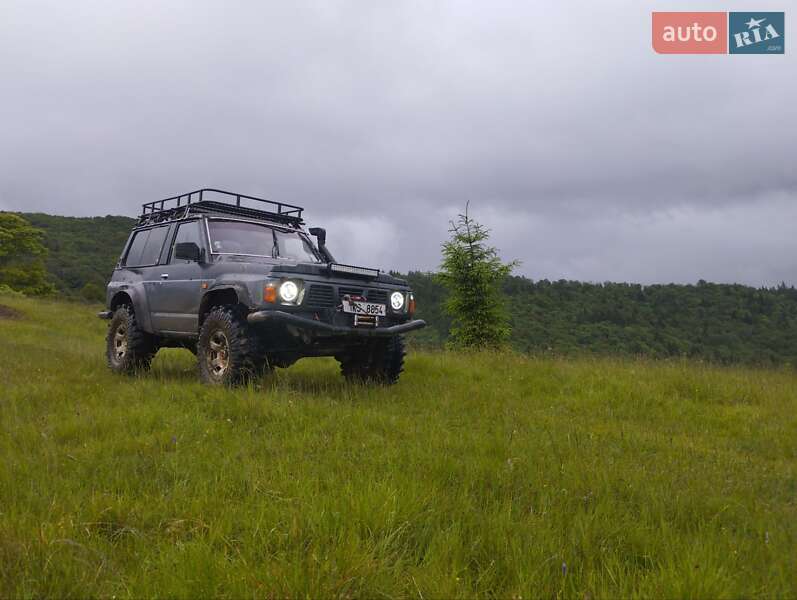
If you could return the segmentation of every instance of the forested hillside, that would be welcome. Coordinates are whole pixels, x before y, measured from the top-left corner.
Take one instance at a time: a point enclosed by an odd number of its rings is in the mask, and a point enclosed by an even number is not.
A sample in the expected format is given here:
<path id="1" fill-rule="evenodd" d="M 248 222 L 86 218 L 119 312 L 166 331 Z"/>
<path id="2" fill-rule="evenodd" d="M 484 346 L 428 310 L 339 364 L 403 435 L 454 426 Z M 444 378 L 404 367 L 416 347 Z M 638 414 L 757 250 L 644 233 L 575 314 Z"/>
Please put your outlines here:
<path id="1" fill-rule="evenodd" d="M 85 298 L 89 300 L 104 300 L 104 288 L 107 282 L 135 220 L 127 217 L 113 216 L 83 218 L 56 216 L 39 213 L 22 214 L 32 225 L 45 231 L 44 240 L 49 252 L 46 262 L 46 267 L 60 292 Z"/>
<path id="2" fill-rule="evenodd" d="M 739 362 L 754 364 L 797 364 L 797 289 L 783 285 L 774 289 L 760 289 L 739 285 L 714 284 L 701 281 L 696 285 L 642 285 L 621 283 L 592 284 L 573 281 L 532 281 L 523 277 L 509 277 L 504 286 L 511 315 L 512 330 L 511 345 L 520 351 L 562 354 L 585 353 L 637 355 L 656 357 L 684 356 L 724 363 Z M 441 309 L 444 291 L 430 274 L 410 273 L 408 277 L 419 298 L 419 313 L 433 325 L 432 329 L 423 331 L 418 335 L 427 345 L 442 342 L 450 322 Z"/>
<path id="3" fill-rule="evenodd" d="M 512 318 L 512 347 L 525 352 L 563 354 L 584 353 L 638 355 L 657 357 L 685 356 L 725 363 L 738 362 L 753 364 L 797 364 L 797 289 L 785 286 L 769 289 L 701 282 L 695 285 L 642 285 L 621 283 L 594 284 L 569 281 L 533 281 L 523 277 L 509 277 L 504 287 Z M 24 214 L 25 219 L 45 231 L 45 242 L 50 251 L 46 264 L 55 284 L 63 294 L 96 300 L 102 298 L 102 292 L 134 220 L 126 217 L 71 218 L 39 214 Z M 412 336 L 415 346 L 434 347 L 444 344 L 451 321 L 441 309 L 445 292 L 429 273 L 412 272 L 407 276 L 417 294 L 420 316 L 429 322 L 430 327 Z"/>

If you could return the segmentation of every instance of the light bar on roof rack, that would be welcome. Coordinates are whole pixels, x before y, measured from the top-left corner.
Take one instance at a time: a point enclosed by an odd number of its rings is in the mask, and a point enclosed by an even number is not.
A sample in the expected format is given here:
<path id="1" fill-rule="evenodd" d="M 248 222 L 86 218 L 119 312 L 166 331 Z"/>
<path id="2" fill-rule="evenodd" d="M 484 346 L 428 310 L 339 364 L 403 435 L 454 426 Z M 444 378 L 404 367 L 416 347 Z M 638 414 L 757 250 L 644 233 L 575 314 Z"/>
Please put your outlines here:
<path id="1" fill-rule="evenodd" d="M 330 270 L 334 272 L 376 278 L 380 272 L 378 269 L 373 269 L 349 265 L 334 263 L 330 263 Z"/>

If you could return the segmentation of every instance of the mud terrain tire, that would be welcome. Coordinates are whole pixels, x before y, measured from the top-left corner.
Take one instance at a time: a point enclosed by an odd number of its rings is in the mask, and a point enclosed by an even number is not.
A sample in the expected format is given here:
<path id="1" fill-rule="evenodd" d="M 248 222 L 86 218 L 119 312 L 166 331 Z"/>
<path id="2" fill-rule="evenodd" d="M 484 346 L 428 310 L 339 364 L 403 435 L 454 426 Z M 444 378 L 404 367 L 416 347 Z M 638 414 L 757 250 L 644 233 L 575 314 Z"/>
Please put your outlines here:
<path id="1" fill-rule="evenodd" d="M 208 313 L 202 325 L 197 346 L 200 379 L 204 383 L 212 385 L 234 385 L 246 382 L 260 373 L 263 369 L 265 358 L 259 350 L 257 341 L 241 310 L 231 306 L 216 306 Z"/>
<path id="2" fill-rule="evenodd" d="M 152 360 L 158 349 L 155 337 L 141 329 L 138 325 L 133 307 L 127 305 L 122 305 L 116 309 L 111 319 L 106 337 L 106 360 L 109 368 L 116 373 L 130 374 L 135 372 L 148 370 Z"/>
<path id="3" fill-rule="evenodd" d="M 353 348 L 345 355 L 339 358 L 341 365 L 341 373 L 347 380 L 386 385 L 396 384 L 403 369 L 405 353 L 404 337 L 399 335 L 386 338 L 371 340 L 367 344 Z"/>

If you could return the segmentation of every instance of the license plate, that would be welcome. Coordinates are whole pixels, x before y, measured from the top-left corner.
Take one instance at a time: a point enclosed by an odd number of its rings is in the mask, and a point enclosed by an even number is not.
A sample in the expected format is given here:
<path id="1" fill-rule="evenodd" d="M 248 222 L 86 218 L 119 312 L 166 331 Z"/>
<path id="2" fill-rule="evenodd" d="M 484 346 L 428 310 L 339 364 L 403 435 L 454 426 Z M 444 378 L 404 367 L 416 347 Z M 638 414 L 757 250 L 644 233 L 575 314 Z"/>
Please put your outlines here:
<path id="1" fill-rule="evenodd" d="M 373 303 L 349 300 L 350 301 L 343 301 L 342 304 L 343 312 L 361 315 L 374 316 L 386 316 L 386 305 Z"/>

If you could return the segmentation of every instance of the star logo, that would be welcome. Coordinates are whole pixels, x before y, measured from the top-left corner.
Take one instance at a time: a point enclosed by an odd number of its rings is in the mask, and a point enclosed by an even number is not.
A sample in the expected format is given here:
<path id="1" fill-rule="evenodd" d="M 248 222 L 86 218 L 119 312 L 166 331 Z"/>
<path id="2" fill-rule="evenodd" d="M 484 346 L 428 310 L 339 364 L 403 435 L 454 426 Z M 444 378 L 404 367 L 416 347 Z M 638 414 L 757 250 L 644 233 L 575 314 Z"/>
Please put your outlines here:
<path id="1" fill-rule="evenodd" d="M 755 27 L 759 27 L 762 22 L 766 20 L 766 18 L 762 18 L 757 20 L 751 17 L 749 21 L 745 23 L 747 25 L 748 29 L 748 30 L 753 28 Z"/>

